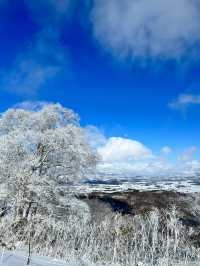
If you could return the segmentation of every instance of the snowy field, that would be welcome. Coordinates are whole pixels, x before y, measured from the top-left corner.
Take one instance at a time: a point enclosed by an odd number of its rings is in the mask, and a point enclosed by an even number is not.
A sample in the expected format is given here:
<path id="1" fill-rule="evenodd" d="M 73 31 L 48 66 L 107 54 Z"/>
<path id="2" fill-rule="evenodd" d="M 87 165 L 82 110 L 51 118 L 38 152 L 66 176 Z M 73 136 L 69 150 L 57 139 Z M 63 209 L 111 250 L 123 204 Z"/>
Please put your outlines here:
<path id="1" fill-rule="evenodd" d="M 131 190 L 148 191 L 162 190 L 167 191 L 174 191 L 186 193 L 200 193 L 200 179 L 199 175 L 197 176 L 189 176 L 182 177 L 184 176 L 164 177 L 140 177 L 142 176 L 132 177 L 129 176 L 122 178 L 116 175 L 111 175 L 109 176 L 101 176 L 96 179 L 90 179 L 85 182 L 81 185 L 76 187 L 75 189 L 80 192 L 105 192 L 109 193 L 116 192 Z"/>

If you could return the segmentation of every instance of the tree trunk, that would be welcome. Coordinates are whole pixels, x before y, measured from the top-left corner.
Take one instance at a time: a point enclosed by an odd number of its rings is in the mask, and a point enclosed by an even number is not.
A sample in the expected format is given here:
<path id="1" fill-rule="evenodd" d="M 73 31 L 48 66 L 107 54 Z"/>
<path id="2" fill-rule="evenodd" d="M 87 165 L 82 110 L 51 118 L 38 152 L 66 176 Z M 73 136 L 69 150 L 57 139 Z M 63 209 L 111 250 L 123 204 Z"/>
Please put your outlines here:
<path id="1" fill-rule="evenodd" d="M 32 202 L 29 202 L 28 207 L 26 210 L 25 218 L 28 218 L 31 208 L 32 204 Z"/>
<path id="2" fill-rule="evenodd" d="M 28 252 L 27 265 L 30 265 L 31 259 L 31 236 L 29 239 L 29 243 L 28 246 L 29 244 Z"/>

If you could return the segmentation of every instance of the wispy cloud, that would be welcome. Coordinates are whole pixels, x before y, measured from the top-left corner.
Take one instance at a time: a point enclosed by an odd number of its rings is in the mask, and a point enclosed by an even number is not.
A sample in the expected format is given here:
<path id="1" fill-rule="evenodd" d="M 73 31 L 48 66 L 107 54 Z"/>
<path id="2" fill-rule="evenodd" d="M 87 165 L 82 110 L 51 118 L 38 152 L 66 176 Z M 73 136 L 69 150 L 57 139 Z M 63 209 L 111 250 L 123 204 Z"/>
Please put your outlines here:
<path id="1" fill-rule="evenodd" d="M 40 110 L 46 106 L 52 103 L 44 101 L 23 101 L 25 102 L 21 102 L 14 105 L 13 108 L 17 109 L 21 109 L 31 111 L 36 111 Z"/>
<path id="2" fill-rule="evenodd" d="M 144 59 L 151 58 L 161 59 L 165 58 L 170 59 L 179 59 L 188 55 L 190 55 L 194 52 L 196 43 L 200 43 L 200 8 L 198 0 L 190 1 L 192 0 L 167 0 L 169 1 L 155 0 L 150 1 L 148 0 L 122 0 L 103 0 L 101 1 L 95 0 L 92 12 L 92 19 L 95 38 L 100 41 L 103 46 L 117 56 L 131 59 L 140 58 Z"/>
<path id="3" fill-rule="evenodd" d="M 38 1 L 30 0 L 25 0 L 26 4 L 32 16 L 36 23 L 40 24 L 43 27 L 48 28 L 50 27 L 54 27 L 56 31 L 59 31 L 59 25 L 63 23 L 66 19 L 72 2 L 71 0 L 42 0 Z"/>
<path id="4" fill-rule="evenodd" d="M 18 56 L 13 64 L 10 69 L 4 71 L 1 75 L 1 79 L 0 83 L 2 88 L 13 93 L 25 95 L 33 95 L 37 94 L 38 90 L 50 80 L 56 76 L 57 74 L 61 72 L 65 63 L 62 48 L 58 42 L 57 38 L 49 31 L 44 31 L 39 33 L 36 37 L 34 42 L 28 47 L 26 51 Z"/>
<path id="5" fill-rule="evenodd" d="M 180 94 L 177 99 L 173 101 L 170 104 L 169 102 L 169 107 L 173 109 L 176 109 L 182 111 L 187 110 L 185 109 L 192 105 L 199 105 L 200 103 L 200 95 L 188 94 Z"/>
<path id="6" fill-rule="evenodd" d="M 100 147 L 104 146 L 107 142 L 107 140 L 103 132 L 98 128 L 92 125 L 90 125 L 85 128 L 86 134 L 86 138 L 89 143 L 90 144 L 92 148 L 97 149 Z"/>
<path id="7" fill-rule="evenodd" d="M 161 150 L 161 153 L 164 155 L 168 155 L 172 152 L 172 148 L 168 146 L 164 146 Z"/>
<path id="8" fill-rule="evenodd" d="M 179 160 L 183 162 L 187 162 L 191 160 L 193 156 L 198 150 L 199 149 L 195 146 L 192 146 L 188 148 L 178 157 Z"/>
<path id="9" fill-rule="evenodd" d="M 65 63 L 65 54 L 62 46 L 59 40 L 61 31 L 61 26 L 66 17 L 69 6 L 69 0 L 48 0 L 34 1 L 25 1 L 32 17 L 40 26 L 40 31 L 35 34 L 33 40 L 23 52 L 17 56 L 13 64 L 7 69 L 3 71 L 0 77 L 0 84 L 2 88 L 16 94 L 27 95 L 32 95 L 37 94 L 38 90 L 44 86 L 49 81 L 55 77 L 64 69 Z"/>

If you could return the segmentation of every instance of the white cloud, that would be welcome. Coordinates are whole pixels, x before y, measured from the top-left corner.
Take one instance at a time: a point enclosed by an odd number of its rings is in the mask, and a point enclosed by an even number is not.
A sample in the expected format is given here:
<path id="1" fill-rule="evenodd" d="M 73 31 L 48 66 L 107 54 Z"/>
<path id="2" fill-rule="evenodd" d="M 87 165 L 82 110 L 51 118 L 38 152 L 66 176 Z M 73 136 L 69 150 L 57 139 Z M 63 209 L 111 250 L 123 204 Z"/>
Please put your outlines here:
<path id="1" fill-rule="evenodd" d="M 163 176 L 168 175 L 168 176 L 172 173 L 174 173 L 174 169 L 173 166 L 164 161 L 160 161 L 156 159 L 157 160 L 151 161 L 137 161 L 130 163 L 126 162 L 116 163 L 118 162 L 110 163 L 104 163 L 100 164 L 98 168 L 100 172 L 107 173 L 111 173 L 115 175 L 123 177 L 128 176 L 132 177 L 133 176 L 139 175 L 144 176 Z"/>
<path id="2" fill-rule="evenodd" d="M 101 160 L 98 166 L 98 171 L 105 174 L 112 174 L 123 177 L 130 176 L 143 175 L 155 177 L 160 176 L 164 177 L 175 176 L 182 176 L 193 175 L 200 172 L 200 161 L 193 158 L 195 153 L 198 151 L 198 148 L 194 146 L 188 147 L 183 153 L 178 156 L 177 160 L 172 161 L 168 161 L 167 159 L 160 156 L 155 156 L 152 150 L 147 147 L 142 143 L 136 140 L 125 138 L 120 137 L 116 137 L 106 138 L 102 131 L 94 126 L 87 126 L 86 129 L 86 133 L 87 139 L 91 146 L 99 153 Z M 168 146 L 163 146 L 161 153 L 165 156 L 172 152 L 172 148 Z"/>
<path id="3" fill-rule="evenodd" d="M 104 162 L 116 162 L 120 163 L 129 162 L 136 160 L 146 159 L 152 157 L 152 153 L 151 150 L 146 147 L 141 143 L 135 140 L 128 139 L 119 137 L 111 137 L 113 138 L 109 138 L 104 146 L 98 148 L 98 152 L 102 158 Z"/>
<path id="4" fill-rule="evenodd" d="M 106 162 L 99 164 L 98 169 L 100 173 L 108 174 L 112 174 L 118 176 L 122 178 L 124 177 L 145 176 L 153 177 L 155 178 L 160 177 L 167 178 L 169 177 L 184 176 L 190 177 L 197 174 L 200 174 L 200 161 L 198 160 L 181 161 L 177 161 L 173 163 L 168 163 L 170 162 L 160 160 L 156 157 L 154 160 L 146 161 L 137 161 L 130 163 L 120 162 L 122 163 L 112 162 Z"/>
<path id="5" fill-rule="evenodd" d="M 161 150 L 161 152 L 162 154 L 167 155 L 171 153 L 172 152 L 172 148 L 168 146 L 164 146 Z"/>
<path id="6" fill-rule="evenodd" d="M 180 94 L 176 100 L 170 103 L 169 102 L 169 107 L 173 109 L 177 109 L 178 110 L 183 111 L 188 107 L 191 105 L 199 105 L 200 103 L 200 95 L 188 94 Z"/>
<path id="7" fill-rule="evenodd" d="M 161 58 L 178 59 L 192 53 L 195 44 L 200 42 L 200 6 L 198 0 L 169 0 L 165 1 L 161 0 L 122 0 L 95 0 L 92 12 L 92 20 L 95 36 L 102 44 L 104 46 L 114 54 L 121 57 L 134 58 Z"/>
<path id="8" fill-rule="evenodd" d="M 192 157 L 198 150 L 198 148 L 194 146 L 192 146 L 188 148 L 177 158 L 181 161 L 186 162 L 190 161 Z"/>

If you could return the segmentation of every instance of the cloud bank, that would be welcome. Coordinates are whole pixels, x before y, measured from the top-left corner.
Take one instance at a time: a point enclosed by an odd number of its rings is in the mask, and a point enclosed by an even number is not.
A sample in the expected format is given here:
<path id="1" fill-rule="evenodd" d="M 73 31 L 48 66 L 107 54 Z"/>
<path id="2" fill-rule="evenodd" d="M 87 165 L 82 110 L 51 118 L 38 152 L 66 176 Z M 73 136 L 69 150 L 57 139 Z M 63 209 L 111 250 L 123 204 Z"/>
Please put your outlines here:
<path id="1" fill-rule="evenodd" d="M 104 134 L 97 128 L 93 126 L 86 127 L 87 140 L 96 150 L 100 156 L 101 160 L 98 167 L 99 171 L 105 174 L 116 174 L 117 176 L 121 175 L 121 177 L 130 176 L 142 175 L 151 176 L 160 176 L 167 177 L 176 175 L 183 176 L 195 175 L 196 173 L 200 173 L 200 161 L 193 158 L 193 155 L 198 151 L 197 147 L 189 147 L 182 152 L 177 158 L 178 159 L 171 161 L 167 158 L 173 153 L 173 149 L 167 145 L 162 148 L 161 151 L 162 156 L 154 154 L 152 150 L 139 141 L 131 139 L 119 137 L 114 137 L 106 138 Z"/>
<path id="2" fill-rule="evenodd" d="M 195 50 L 195 45 L 200 43 L 200 5 L 198 0 L 170 0 L 166 1 L 158 0 L 122 0 L 100 0 L 102 1 L 95 0 L 92 12 L 92 19 L 94 34 L 97 40 L 107 49 L 115 55 L 119 57 L 132 58 L 141 58 L 178 59 L 185 56 Z"/>

